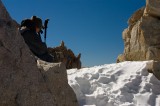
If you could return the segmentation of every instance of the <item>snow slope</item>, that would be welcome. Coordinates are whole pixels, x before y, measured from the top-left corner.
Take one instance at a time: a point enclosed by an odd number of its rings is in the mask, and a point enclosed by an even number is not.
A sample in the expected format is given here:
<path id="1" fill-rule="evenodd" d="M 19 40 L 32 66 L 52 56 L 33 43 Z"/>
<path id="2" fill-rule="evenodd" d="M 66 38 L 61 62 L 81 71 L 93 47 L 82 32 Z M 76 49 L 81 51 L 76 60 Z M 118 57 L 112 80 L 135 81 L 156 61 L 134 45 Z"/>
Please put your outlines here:
<path id="1" fill-rule="evenodd" d="M 100 66 L 96 66 L 91 68 L 84 68 L 79 70 L 75 69 L 67 70 L 69 83 L 75 92 L 77 96 L 80 106 L 160 106 L 160 81 L 156 79 L 153 75 L 147 72 L 147 64 L 150 62 L 145 61 L 143 62 L 126 62 L 115 64 L 108 64 Z"/>

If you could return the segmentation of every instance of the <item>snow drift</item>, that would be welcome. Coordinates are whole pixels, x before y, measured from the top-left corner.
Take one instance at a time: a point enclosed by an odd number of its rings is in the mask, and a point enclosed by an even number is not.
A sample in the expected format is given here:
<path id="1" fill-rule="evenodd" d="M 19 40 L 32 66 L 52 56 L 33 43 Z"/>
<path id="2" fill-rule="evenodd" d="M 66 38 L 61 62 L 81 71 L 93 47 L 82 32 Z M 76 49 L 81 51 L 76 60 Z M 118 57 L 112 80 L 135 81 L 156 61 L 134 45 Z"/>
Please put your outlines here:
<path id="1" fill-rule="evenodd" d="M 68 70 L 68 77 L 70 86 L 72 87 L 77 96 L 80 106 L 160 106 L 160 81 L 152 74 L 148 73 L 147 69 L 147 65 L 151 62 L 143 61 L 145 62 L 127 62 L 112 64 L 108 64 L 100 66 L 96 66 L 91 68 L 84 68 L 79 70 L 75 69 Z"/>

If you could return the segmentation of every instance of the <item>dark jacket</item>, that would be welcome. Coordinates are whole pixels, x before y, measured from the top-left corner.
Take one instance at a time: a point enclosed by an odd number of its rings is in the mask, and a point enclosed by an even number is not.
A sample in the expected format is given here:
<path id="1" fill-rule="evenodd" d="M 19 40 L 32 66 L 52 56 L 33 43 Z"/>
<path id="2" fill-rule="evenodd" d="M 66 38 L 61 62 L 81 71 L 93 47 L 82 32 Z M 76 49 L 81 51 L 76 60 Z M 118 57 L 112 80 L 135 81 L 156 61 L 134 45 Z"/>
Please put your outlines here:
<path id="1" fill-rule="evenodd" d="M 40 35 L 39 35 L 34 31 L 27 28 L 23 28 L 23 26 L 20 30 L 20 32 L 23 37 L 25 41 L 25 42 L 33 53 L 35 55 L 39 58 L 45 61 L 49 62 L 53 62 L 53 58 L 48 52 L 46 44 L 43 42 L 42 41 Z"/>

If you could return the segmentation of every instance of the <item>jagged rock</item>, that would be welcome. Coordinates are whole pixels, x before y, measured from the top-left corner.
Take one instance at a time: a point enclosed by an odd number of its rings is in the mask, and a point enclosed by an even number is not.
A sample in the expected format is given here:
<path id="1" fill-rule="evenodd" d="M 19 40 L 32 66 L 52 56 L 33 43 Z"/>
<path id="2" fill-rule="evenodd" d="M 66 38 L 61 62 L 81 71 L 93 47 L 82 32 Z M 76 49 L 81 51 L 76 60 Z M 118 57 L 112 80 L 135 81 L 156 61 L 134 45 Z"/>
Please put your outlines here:
<path id="1" fill-rule="evenodd" d="M 160 38 L 160 19 L 157 17 L 150 15 L 148 15 L 144 14 L 144 13 L 146 9 L 142 8 L 133 14 L 133 15 L 129 20 L 129 26 L 128 28 L 124 30 L 123 34 L 123 38 L 125 47 L 124 50 L 123 57 L 122 59 L 120 55 L 117 60 L 120 61 L 130 61 L 151 60 L 155 60 L 160 61 L 160 42 L 159 44 Z M 156 2 L 157 3 L 159 2 L 155 0 L 150 0 L 150 2 L 151 4 L 156 6 Z M 158 8 L 155 8 L 155 9 L 159 11 L 160 9 Z"/>
<path id="2" fill-rule="evenodd" d="M 141 18 L 144 13 L 144 11 L 145 7 L 142 7 L 142 8 L 138 10 L 132 15 L 128 21 L 129 26 L 130 25 L 133 25 L 135 23 Z"/>
<path id="3" fill-rule="evenodd" d="M 67 76 L 65 66 L 59 63 L 55 64 L 44 63 L 46 64 L 45 66 L 50 65 L 50 68 L 43 70 L 42 68 L 38 68 L 37 63 L 33 57 L 33 56 L 29 49 L 25 43 L 18 30 L 17 27 L 18 24 L 14 21 L 11 18 L 0 0 L 0 11 L 1 9 L 0 16 L 0 85 L 0 106 L 78 106 L 75 95 L 70 87 L 67 82 Z M 43 64 L 41 65 L 44 66 Z"/>
<path id="4" fill-rule="evenodd" d="M 147 15 L 148 15 L 160 18 L 160 1 L 158 0 L 146 0 L 146 8 L 144 14 Z"/>
<path id="5" fill-rule="evenodd" d="M 59 46 L 52 48 L 48 48 L 49 53 L 52 55 L 53 55 L 55 63 L 56 62 L 60 62 L 64 63 L 67 69 L 76 68 L 80 69 L 81 68 L 81 64 L 80 57 L 81 59 L 81 54 L 78 54 L 78 56 L 75 56 L 75 55 L 71 49 L 67 49 L 67 48 L 64 43 L 63 40 L 60 45 L 61 46 Z"/>

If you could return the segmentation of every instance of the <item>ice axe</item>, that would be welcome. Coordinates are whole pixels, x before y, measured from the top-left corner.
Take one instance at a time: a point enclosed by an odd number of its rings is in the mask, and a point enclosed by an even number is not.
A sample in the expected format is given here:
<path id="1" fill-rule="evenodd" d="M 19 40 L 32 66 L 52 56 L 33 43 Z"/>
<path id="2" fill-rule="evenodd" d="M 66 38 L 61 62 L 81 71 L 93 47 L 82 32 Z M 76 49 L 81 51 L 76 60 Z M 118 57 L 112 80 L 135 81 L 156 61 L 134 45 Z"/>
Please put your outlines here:
<path id="1" fill-rule="evenodd" d="M 46 44 L 46 39 L 47 33 L 48 23 L 49 19 L 46 19 L 44 23 L 44 41 Z"/>

